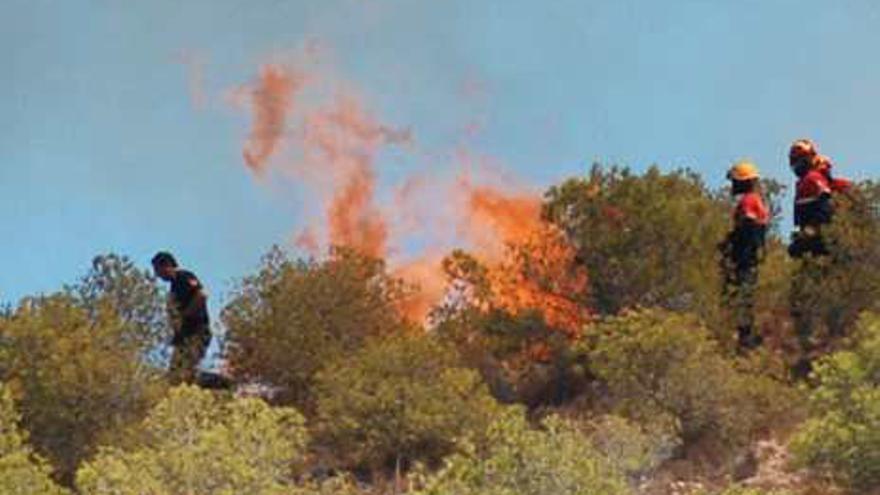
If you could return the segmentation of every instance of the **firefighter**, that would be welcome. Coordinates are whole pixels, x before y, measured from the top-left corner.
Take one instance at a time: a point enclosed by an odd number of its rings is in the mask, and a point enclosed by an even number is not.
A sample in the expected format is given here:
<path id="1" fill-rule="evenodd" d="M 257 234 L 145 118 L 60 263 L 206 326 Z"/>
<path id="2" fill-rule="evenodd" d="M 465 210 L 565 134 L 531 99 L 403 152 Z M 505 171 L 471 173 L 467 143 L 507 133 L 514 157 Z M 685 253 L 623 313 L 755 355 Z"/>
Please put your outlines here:
<path id="1" fill-rule="evenodd" d="M 173 337 L 171 343 L 174 349 L 169 370 L 170 381 L 174 384 L 187 383 L 196 383 L 197 375 L 197 366 L 204 356 L 211 341 L 211 336 L 206 293 L 200 281 L 193 273 L 179 267 L 174 256 L 166 252 L 159 252 L 152 258 L 152 265 L 156 276 L 170 283 L 169 306 L 169 314 L 173 329 Z"/>
<path id="2" fill-rule="evenodd" d="M 728 307 L 732 310 L 736 325 L 738 346 L 742 351 L 758 347 L 762 342 L 762 337 L 756 330 L 754 323 L 754 293 L 758 278 L 758 266 L 765 242 L 766 233 L 770 219 L 770 213 L 759 191 L 759 171 L 753 163 L 746 161 L 740 161 L 733 165 L 728 172 L 727 177 L 731 182 L 731 194 L 738 199 L 733 215 L 733 228 L 722 245 L 725 288 L 724 292 Z"/>
<path id="3" fill-rule="evenodd" d="M 832 194 L 843 193 L 848 193 L 852 188 L 852 181 L 848 179 L 839 177 L 833 177 L 833 165 L 831 159 L 825 155 L 817 154 L 814 160 L 814 168 L 824 176 L 830 187 Z"/>
<path id="4" fill-rule="evenodd" d="M 819 154 L 815 143 L 807 139 L 799 139 L 792 143 L 789 153 L 789 164 L 797 179 L 795 190 L 794 221 L 796 228 L 789 249 L 790 256 L 802 260 L 792 280 L 790 295 L 791 312 L 801 351 L 801 355 L 793 370 L 796 377 L 806 377 L 812 369 L 811 356 L 815 353 L 814 332 L 818 324 L 824 319 L 821 289 L 822 281 L 828 276 L 830 253 L 823 234 L 823 228 L 832 222 L 834 214 L 833 196 L 838 193 L 848 193 L 852 187 L 851 181 L 833 176 L 833 163 L 828 157 Z"/>
<path id="5" fill-rule="evenodd" d="M 834 212 L 832 193 L 847 192 L 851 187 L 851 180 L 832 177 L 833 164 L 829 158 L 819 154 L 814 143 L 807 139 L 798 139 L 791 145 L 789 153 L 789 164 L 797 178 L 794 211 L 794 221 L 796 229 L 789 250 L 792 257 L 800 258 L 807 254 L 814 256 L 823 256 L 829 254 L 822 235 L 822 227 L 830 223 Z"/>

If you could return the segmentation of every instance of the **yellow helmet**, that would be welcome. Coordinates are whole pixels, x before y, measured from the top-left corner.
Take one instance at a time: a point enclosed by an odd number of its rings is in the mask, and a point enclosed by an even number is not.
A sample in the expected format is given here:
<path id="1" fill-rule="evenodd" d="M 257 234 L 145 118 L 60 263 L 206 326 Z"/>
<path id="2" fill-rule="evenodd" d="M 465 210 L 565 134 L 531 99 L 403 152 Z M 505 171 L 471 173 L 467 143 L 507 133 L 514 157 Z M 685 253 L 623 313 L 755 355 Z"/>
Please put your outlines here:
<path id="1" fill-rule="evenodd" d="M 760 176 L 757 166 L 753 163 L 748 161 L 740 161 L 733 165 L 728 172 L 727 176 L 729 180 L 744 181 L 758 179 Z"/>

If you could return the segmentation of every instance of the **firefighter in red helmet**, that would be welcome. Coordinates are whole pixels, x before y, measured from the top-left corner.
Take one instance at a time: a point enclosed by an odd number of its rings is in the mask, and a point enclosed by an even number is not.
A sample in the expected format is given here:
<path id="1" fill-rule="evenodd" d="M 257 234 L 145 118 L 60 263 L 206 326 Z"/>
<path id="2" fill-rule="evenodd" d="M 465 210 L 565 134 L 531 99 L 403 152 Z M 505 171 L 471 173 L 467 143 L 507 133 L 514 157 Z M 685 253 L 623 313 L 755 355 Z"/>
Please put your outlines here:
<path id="1" fill-rule="evenodd" d="M 833 164 L 827 156 L 819 154 L 815 143 L 807 139 L 800 139 L 793 142 L 789 151 L 789 164 L 796 177 L 794 215 L 795 230 L 789 249 L 791 256 L 802 260 L 792 282 L 790 297 L 791 312 L 801 349 L 801 356 L 793 371 L 797 377 L 805 377 L 811 370 L 811 355 L 815 349 L 814 336 L 815 328 L 822 317 L 817 313 L 816 288 L 828 274 L 829 249 L 823 234 L 823 228 L 830 224 L 834 215 L 834 194 L 848 192 L 852 186 L 851 181 L 832 176 Z"/>
<path id="2" fill-rule="evenodd" d="M 830 223 L 834 212 L 832 193 L 845 192 L 851 188 L 851 182 L 846 179 L 832 177 L 832 162 L 828 157 L 819 154 L 815 143 L 807 139 L 797 139 L 791 146 L 789 152 L 789 164 L 797 178 L 794 211 L 795 234 L 789 249 L 790 254 L 798 259 L 806 254 L 817 256 L 828 255 L 827 248 L 822 237 L 822 227 Z"/>

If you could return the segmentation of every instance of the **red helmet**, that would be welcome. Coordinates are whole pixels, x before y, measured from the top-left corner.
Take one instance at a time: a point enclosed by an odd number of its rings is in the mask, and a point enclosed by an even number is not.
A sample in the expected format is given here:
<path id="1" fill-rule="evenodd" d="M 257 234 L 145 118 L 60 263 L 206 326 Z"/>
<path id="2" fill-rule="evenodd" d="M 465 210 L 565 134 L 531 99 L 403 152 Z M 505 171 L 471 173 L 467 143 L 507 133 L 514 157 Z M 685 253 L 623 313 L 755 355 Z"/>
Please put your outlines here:
<path id="1" fill-rule="evenodd" d="M 804 158 L 812 159 L 813 157 L 817 155 L 817 149 L 814 143 L 808 139 L 798 139 L 792 143 L 789 152 L 789 156 L 790 162 L 794 162 Z"/>

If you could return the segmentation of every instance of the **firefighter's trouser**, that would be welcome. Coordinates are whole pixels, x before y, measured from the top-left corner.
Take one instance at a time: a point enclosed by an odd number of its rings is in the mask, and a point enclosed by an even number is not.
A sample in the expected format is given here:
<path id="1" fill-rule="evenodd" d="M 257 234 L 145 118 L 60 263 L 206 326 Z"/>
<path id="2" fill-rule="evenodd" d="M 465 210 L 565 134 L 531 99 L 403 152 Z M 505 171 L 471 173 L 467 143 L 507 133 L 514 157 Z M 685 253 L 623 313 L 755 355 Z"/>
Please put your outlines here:
<path id="1" fill-rule="evenodd" d="M 211 339 L 211 334 L 209 328 L 205 327 L 195 329 L 175 339 L 174 350 L 171 359 L 169 374 L 169 379 L 171 383 L 175 385 L 183 383 L 192 384 L 196 382 L 197 366 L 205 355 Z"/>

